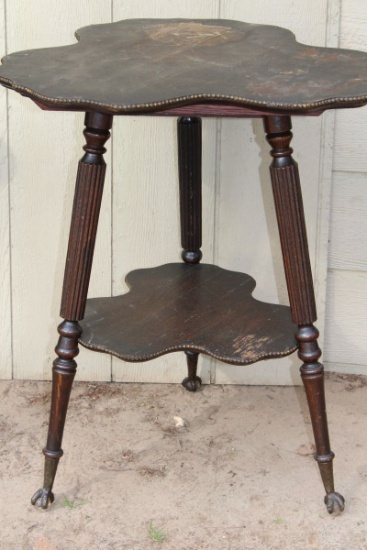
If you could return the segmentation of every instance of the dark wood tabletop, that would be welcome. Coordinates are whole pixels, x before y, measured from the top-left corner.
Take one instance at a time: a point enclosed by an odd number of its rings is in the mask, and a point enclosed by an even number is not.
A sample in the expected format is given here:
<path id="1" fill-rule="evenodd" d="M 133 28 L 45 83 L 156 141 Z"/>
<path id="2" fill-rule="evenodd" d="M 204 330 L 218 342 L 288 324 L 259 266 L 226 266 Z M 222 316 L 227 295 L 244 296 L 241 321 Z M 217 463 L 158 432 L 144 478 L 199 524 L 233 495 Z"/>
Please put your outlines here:
<path id="1" fill-rule="evenodd" d="M 291 31 L 279 27 L 226 20 L 152 19 L 132 19 L 109 24 L 95 25 L 83 28 L 76 33 L 79 42 L 69 46 L 25 51 L 6 56 L 0 69 L 0 83 L 31 98 L 46 108 L 68 110 L 96 110 L 112 114 L 155 112 L 179 106 L 210 102 L 276 112 L 284 111 L 305 113 L 332 108 L 356 107 L 367 103 L 367 53 L 348 50 L 313 47 L 298 43 Z"/>
<path id="2" fill-rule="evenodd" d="M 292 322 L 290 310 L 285 306 L 261 302 L 251 297 L 256 284 L 253 278 L 248 275 L 223 269 L 209 264 L 190 265 L 183 263 L 171 263 L 156 268 L 135 270 L 127 275 L 126 281 L 131 291 L 117 297 L 88 299 L 85 318 L 81 323 L 83 330 L 79 340 L 82 345 L 88 348 L 109 353 L 128 361 L 145 361 L 172 351 L 194 350 L 231 364 L 249 364 L 266 358 L 287 356 L 298 348 L 295 337 L 296 327 Z"/>

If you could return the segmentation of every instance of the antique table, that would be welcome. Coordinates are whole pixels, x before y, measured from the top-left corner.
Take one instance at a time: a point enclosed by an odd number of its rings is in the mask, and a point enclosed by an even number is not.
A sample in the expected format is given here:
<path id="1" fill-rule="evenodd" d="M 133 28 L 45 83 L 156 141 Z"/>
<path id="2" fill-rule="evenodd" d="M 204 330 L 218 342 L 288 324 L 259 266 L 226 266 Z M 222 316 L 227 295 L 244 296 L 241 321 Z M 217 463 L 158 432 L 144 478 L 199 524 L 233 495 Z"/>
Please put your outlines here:
<path id="1" fill-rule="evenodd" d="M 52 401 L 48 437 L 45 449 L 45 485 L 32 497 L 32 503 L 45 508 L 54 500 L 52 489 L 59 460 L 63 453 L 61 445 L 70 392 L 77 366 L 78 342 L 91 349 L 110 353 L 128 361 L 144 361 L 180 349 L 187 355 L 188 377 L 182 382 L 188 390 L 195 391 L 202 383 L 196 373 L 198 354 L 203 353 L 229 363 L 245 365 L 261 359 L 284 356 L 298 350 L 316 444 L 316 458 L 326 492 L 325 503 L 330 513 L 344 508 L 344 499 L 334 488 L 332 463 L 334 455 L 330 448 L 325 405 L 323 371 L 317 338 L 315 301 L 297 164 L 291 156 L 291 115 L 317 115 L 330 108 L 358 107 L 367 103 L 367 55 L 360 52 L 312 47 L 297 43 L 292 32 L 281 28 L 226 20 L 138 19 L 83 28 L 77 33 L 78 43 L 68 46 L 14 53 L 4 58 L 0 71 L 0 83 L 30 98 L 44 110 L 85 111 L 85 153 L 79 163 L 64 280 L 57 357 L 53 365 Z M 178 116 L 178 134 L 182 263 L 172 263 L 154 268 L 134 271 L 126 277 L 131 291 L 121 296 L 86 300 L 105 174 L 104 145 L 109 137 L 114 115 Z M 202 116 L 262 117 L 273 159 L 270 170 L 290 304 L 290 308 L 256 301 L 251 295 L 256 283 L 250 276 L 201 263 L 201 120 Z"/>

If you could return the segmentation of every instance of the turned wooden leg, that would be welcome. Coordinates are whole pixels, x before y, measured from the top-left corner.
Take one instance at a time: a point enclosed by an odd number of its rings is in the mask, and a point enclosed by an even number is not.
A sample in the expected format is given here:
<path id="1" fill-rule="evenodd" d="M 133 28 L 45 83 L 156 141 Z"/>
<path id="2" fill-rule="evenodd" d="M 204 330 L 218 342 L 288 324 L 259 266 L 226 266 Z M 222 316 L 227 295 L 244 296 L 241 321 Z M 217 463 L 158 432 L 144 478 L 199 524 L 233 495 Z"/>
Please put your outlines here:
<path id="1" fill-rule="evenodd" d="M 70 393 L 77 366 L 74 359 L 79 352 L 78 341 L 82 331 L 78 321 L 83 319 L 90 277 L 106 167 L 103 155 L 105 151 L 104 144 L 109 137 L 112 124 L 112 116 L 98 113 L 86 113 L 84 134 L 86 139 L 85 154 L 79 162 L 65 271 L 61 309 L 61 315 L 64 319 L 58 329 L 60 337 L 55 350 L 58 357 L 53 364 L 52 395 L 50 418 L 47 442 L 44 450 L 45 460 L 44 483 L 43 488 L 37 491 L 32 498 L 31 503 L 45 509 L 55 499 L 52 490 L 59 460 L 63 453 L 61 446 Z"/>
<path id="2" fill-rule="evenodd" d="M 202 257 L 202 253 L 200 249 L 202 244 L 202 180 L 202 138 L 201 119 L 197 117 L 183 117 L 178 119 L 178 151 L 179 173 L 180 202 L 181 242 L 183 249 L 182 258 L 186 263 L 193 264 L 199 263 Z"/>
<path id="3" fill-rule="evenodd" d="M 189 264 L 198 264 L 202 257 L 201 247 L 202 243 L 202 183 L 201 179 L 202 165 L 202 136 L 201 119 L 197 117 L 183 117 L 178 119 L 178 150 L 179 172 L 180 200 L 181 242 L 183 248 L 182 259 Z M 192 351 L 185 352 L 187 357 L 188 375 L 182 382 L 183 386 L 189 391 L 197 391 L 201 385 L 201 379 L 196 375 L 199 353 Z"/>
<path id="4" fill-rule="evenodd" d="M 325 503 L 329 512 L 344 510 L 344 498 L 334 490 L 333 469 L 332 462 L 335 454 L 330 450 L 324 389 L 324 367 L 318 360 L 322 354 L 317 342 L 318 332 L 313 324 L 317 318 L 312 276 L 308 248 L 307 237 L 298 167 L 292 156 L 291 140 L 292 138 L 290 116 L 266 116 L 264 122 L 268 142 L 272 147 L 273 160 L 270 170 L 286 278 L 293 320 L 298 326 L 296 337 L 299 343 L 299 356 L 303 363 L 300 369 L 306 392 L 316 445 L 315 459 L 318 463 L 322 479 L 326 492 Z"/>
<path id="5" fill-rule="evenodd" d="M 196 392 L 201 386 L 202 382 L 201 378 L 197 374 L 197 368 L 199 353 L 192 351 L 186 351 L 185 353 L 187 358 L 188 376 L 182 381 L 182 385 L 189 391 Z"/>

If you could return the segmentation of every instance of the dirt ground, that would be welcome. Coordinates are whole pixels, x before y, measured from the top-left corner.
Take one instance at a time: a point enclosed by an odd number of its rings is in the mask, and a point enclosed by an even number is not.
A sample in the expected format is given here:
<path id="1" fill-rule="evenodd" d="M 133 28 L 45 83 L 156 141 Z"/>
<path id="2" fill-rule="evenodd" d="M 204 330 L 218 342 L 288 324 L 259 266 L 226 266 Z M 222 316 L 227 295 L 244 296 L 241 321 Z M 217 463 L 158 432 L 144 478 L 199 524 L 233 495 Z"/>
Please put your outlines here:
<path id="1" fill-rule="evenodd" d="M 63 444 L 65 455 L 61 460 L 54 488 L 56 500 L 47 511 L 39 511 L 30 504 L 30 497 L 42 484 L 43 457 L 40 451 L 45 442 L 48 419 L 50 384 L 46 382 L 0 381 L 0 480 L 2 497 L 0 501 L 1 550 L 106 550 L 199 550 L 326 549 L 330 550 L 367 549 L 367 383 L 364 377 L 328 375 L 327 398 L 332 447 L 337 456 L 334 463 L 337 490 L 346 498 L 346 510 L 339 516 L 329 516 L 323 503 L 324 493 L 316 464 L 312 456 L 312 434 L 303 388 L 293 387 L 206 386 L 198 394 L 191 394 L 178 385 L 95 384 L 75 383 L 70 404 Z"/>

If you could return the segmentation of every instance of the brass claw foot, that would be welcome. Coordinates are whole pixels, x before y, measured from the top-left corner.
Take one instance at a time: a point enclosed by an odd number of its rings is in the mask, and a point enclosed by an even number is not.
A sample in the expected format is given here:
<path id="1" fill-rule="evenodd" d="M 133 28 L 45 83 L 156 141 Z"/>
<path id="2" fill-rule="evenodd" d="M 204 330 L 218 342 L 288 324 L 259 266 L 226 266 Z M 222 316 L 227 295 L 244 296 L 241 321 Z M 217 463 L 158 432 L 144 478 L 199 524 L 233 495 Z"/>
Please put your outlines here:
<path id="1" fill-rule="evenodd" d="M 55 498 L 54 495 L 51 490 L 45 489 L 39 489 L 33 496 L 31 500 L 32 505 L 39 507 L 45 510 L 49 507 L 48 506 L 52 504 Z"/>
<path id="2" fill-rule="evenodd" d="M 190 379 L 192 378 L 187 377 L 182 381 L 182 385 L 186 388 L 185 389 L 189 391 L 194 392 L 198 391 L 201 387 L 202 381 L 200 377 L 196 376 L 195 375 L 195 379 Z"/>
<path id="3" fill-rule="evenodd" d="M 327 510 L 329 514 L 336 513 L 340 513 L 344 510 L 345 502 L 343 496 L 336 492 L 332 492 L 334 493 L 327 494 L 324 499 L 325 505 L 326 503 Z"/>

